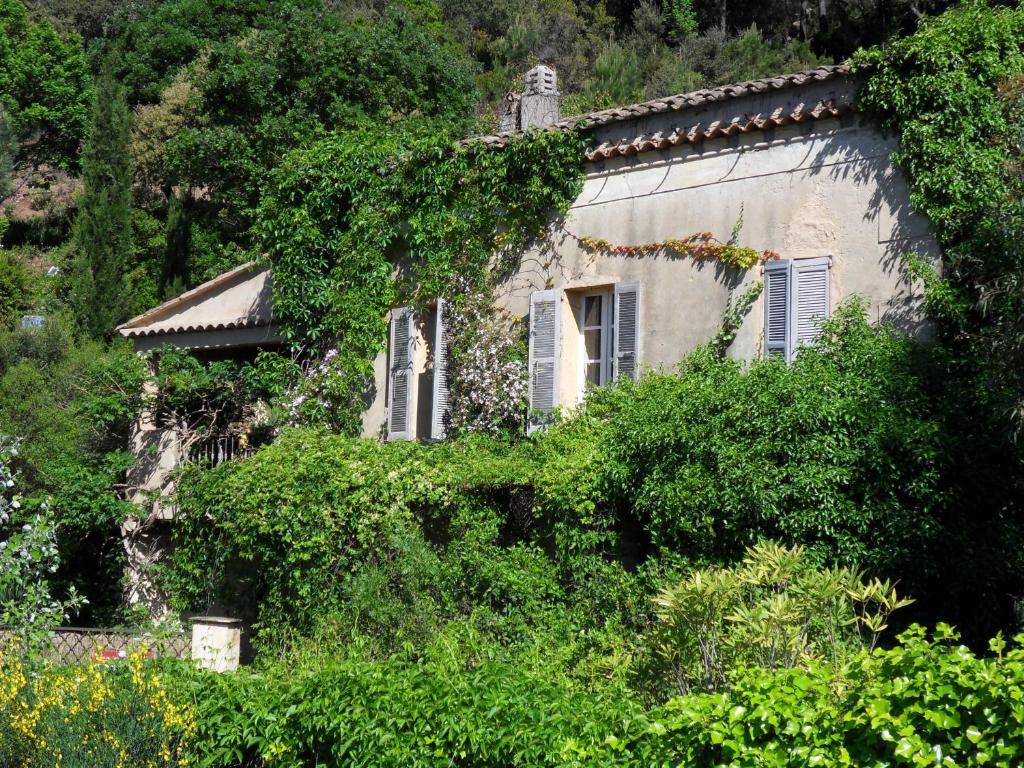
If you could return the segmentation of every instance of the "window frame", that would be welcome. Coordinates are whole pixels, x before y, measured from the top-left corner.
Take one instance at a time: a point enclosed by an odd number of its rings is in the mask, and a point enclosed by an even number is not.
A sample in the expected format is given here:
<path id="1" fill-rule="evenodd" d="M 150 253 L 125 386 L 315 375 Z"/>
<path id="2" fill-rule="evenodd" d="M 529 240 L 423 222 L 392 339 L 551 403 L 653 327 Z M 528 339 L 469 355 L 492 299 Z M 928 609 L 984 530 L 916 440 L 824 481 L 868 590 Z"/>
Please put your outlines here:
<path id="1" fill-rule="evenodd" d="M 592 290 L 579 295 L 579 344 L 580 348 L 579 359 L 579 389 L 584 396 L 589 386 L 606 386 L 613 381 L 614 336 L 615 332 L 614 305 L 615 298 L 614 290 L 615 289 Z M 589 357 L 586 342 L 586 332 L 598 329 L 601 334 L 600 349 L 601 357 L 593 360 Z M 587 300 L 597 298 L 601 300 L 600 323 L 596 325 L 587 325 Z M 599 383 L 595 385 L 588 381 L 588 366 L 596 362 L 600 364 Z"/>

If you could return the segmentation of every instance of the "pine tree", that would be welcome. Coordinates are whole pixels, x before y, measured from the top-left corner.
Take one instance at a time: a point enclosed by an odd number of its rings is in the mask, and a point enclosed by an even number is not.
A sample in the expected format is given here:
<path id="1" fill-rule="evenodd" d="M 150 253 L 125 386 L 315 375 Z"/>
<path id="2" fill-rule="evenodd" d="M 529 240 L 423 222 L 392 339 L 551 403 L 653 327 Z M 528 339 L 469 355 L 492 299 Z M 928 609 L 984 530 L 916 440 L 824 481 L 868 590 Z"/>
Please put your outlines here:
<path id="1" fill-rule="evenodd" d="M 97 82 L 90 135 L 83 150 L 82 160 L 84 188 L 75 225 L 75 242 L 77 250 L 73 299 L 82 327 L 94 337 L 109 336 L 117 323 L 125 319 L 129 302 L 125 277 L 129 267 L 132 244 L 131 212 L 132 172 L 129 150 L 131 135 L 131 114 L 126 103 L 124 87 L 107 72 Z"/>

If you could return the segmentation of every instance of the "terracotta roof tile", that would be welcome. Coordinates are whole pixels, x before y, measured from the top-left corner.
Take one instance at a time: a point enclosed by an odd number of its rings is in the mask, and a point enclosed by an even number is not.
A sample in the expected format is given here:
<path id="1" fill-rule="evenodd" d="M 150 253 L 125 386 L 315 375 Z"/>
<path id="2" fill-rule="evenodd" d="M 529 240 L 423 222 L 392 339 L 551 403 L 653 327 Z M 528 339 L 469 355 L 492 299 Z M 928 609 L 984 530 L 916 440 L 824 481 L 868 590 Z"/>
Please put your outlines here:
<path id="1" fill-rule="evenodd" d="M 122 330 L 122 334 L 127 337 L 133 338 L 159 336 L 171 334 L 252 328 L 269 327 L 272 323 L 266 318 L 243 318 L 232 321 L 199 324 L 193 325 L 152 326 L 135 329 L 127 328 Z"/>
<path id="2" fill-rule="evenodd" d="M 565 119 L 548 127 L 549 131 L 567 131 L 577 127 L 587 128 L 659 114 L 770 91 L 796 87 L 812 82 L 822 82 L 848 74 L 851 68 L 846 64 L 822 66 L 802 72 L 726 85 L 590 113 Z M 490 135 L 469 138 L 460 143 L 481 143 L 493 147 L 505 146 L 520 131 L 507 131 Z M 694 129 L 692 141 L 733 134 L 744 130 L 734 124 L 722 128 Z M 827 110 L 804 110 L 790 120 L 796 122 L 831 115 Z M 605 155 L 600 147 L 588 153 L 588 159 Z M 760 129 L 774 125 L 769 120 L 763 125 L 754 124 L 745 130 Z M 772 117 L 783 122 L 773 123 L 778 125 L 785 124 L 785 119 Z"/>

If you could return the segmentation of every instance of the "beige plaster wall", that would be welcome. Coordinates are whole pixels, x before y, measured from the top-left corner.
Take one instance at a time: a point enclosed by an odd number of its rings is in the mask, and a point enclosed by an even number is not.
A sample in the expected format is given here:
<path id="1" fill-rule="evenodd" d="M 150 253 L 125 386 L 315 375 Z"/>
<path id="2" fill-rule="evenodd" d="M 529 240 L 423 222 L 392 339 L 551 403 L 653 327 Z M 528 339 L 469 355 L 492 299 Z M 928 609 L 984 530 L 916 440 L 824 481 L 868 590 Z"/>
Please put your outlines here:
<path id="1" fill-rule="evenodd" d="M 760 266 L 744 274 L 721 265 L 665 256 L 639 258 L 586 252 L 574 238 L 585 235 L 621 244 L 641 244 L 708 231 L 724 242 L 742 217 L 739 244 L 777 251 L 782 258 L 797 259 L 831 256 L 831 307 L 856 294 L 865 299 L 872 321 L 888 320 L 916 335 L 928 336 L 919 308 L 920 290 L 900 275 L 899 255 L 912 250 L 937 260 L 939 251 L 924 219 L 910 211 L 906 182 L 889 160 L 896 143 L 851 112 L 845 116 L 588 164 L 584 188 L 565 221 L 540 247 L 524 254 L 519 272 L 499 287 L 499 303 L 520 317 L 528 314 L 530 292 L 548 288 L 574 289 L 629 280 L 641 282 L 640 362 L 643 369 L 668 369 L 717 332 L 730 294 L 762 276 Z M 563 407 L 576 404 L 577 372 L 568 369 L 578 356 L 578 331 L 569 297 L 563 293 L 561 398 Z M 763 309 L 760 299 L 750 311 L 729 353 L 746 361 L 762 353 Z M 363 423 L 369 436 L 387 415 L 379 393 Z M 667 130 L 672 116 L 646 119 L 645 130 Z M 378 380 L 378 393 L 387 385 L 384 377 Z M 387 373 L 378 359 L 377 371 Z"/>

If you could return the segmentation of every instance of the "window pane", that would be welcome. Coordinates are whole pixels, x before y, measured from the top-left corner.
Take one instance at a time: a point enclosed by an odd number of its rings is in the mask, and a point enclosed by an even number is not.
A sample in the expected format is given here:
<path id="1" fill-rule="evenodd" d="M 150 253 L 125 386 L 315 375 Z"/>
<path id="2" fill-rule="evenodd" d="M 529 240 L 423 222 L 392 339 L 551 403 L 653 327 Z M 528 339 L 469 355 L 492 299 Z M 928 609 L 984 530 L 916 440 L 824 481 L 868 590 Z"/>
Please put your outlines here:
<path id="1" fill-rule="evenodd" d="M 588 327 L 593 326 L 600 326 L 602 319 L 602 296 L 585 296 L 584 315 L 584 326 Z"/>
<path id="2" fill-rule="evenodd" d="M 602 363 L 598 362 L 593 363 L 588 363 L 586 367 L 586 382 L 591 385 L 598 386 L 602 385 L 601 376 Z"/>
<path id="3" fill-rule="evenodd" d="M 600 360 L 602 356 L 602 347 L 601 343 L 602 337 L 602 333 L 600 328 L 584 331 L 585 351 L 587 360 Z"/>

